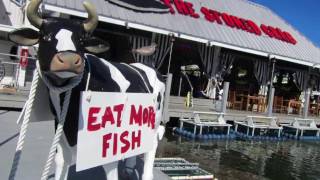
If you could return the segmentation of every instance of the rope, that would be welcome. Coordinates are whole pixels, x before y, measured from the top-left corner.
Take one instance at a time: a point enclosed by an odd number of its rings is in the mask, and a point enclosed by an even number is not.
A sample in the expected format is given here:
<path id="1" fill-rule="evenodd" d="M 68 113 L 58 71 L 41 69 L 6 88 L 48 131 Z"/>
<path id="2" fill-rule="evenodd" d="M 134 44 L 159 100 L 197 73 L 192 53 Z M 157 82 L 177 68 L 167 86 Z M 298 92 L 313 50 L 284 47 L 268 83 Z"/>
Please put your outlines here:
<path id="1" fill-rule="evenodd" d="M 67 90 L 66 94 L 64 99 L 63 108 L 60 118 L 59 116 L 59 121 L 58 125 L 49 153 L 47 161 L 45 165 L 45 167 L 42 173 L 41 180 L 47 180 L 48 178 L 49 173 L 51 165 L 55 155 L 57 146 L 59 142 L 63 132 L 63 128 L 69 105 L 69 102 L 71 94 L 71 90 Z"/>
<path id="2" fill-rule="evenodd" d="M 37 67 L 40 76 L 49 89 L 49 91 L 53 92 L 57 94 L 62 94 L 60 93 L 66 92 L 62 108 L 62 110 L 61 114 L 57 114 L 58 118 L 58 126 L 51 146 L 50 149 L 48 157 L 42 173 L 41 180 L 47 180 L 48 178 L 49 173 L 51 165 L 55 155 L 57 146 L 59 142 L 63 132 L 63 128 L 65 120 L 68 110 L 71 94 L 72 88 L 79 84 L 83 76 L 83 73 L 80 75 L 70 80 L 70 82 L 65 86 L 61 87 L 57 87 L 51 84 L 49 80 L 44 76 L 41 73 L 40 67 L 37 60 Z M 56 109 L 56 112 L 60 112 L 60 110 Z M 53 106 L 56 108 L 58 107 Z"/>
<path id="3" fill-rule="evenodd" d="M 37 71 L 34 71 L 34 75 L 32 83 L 30 92 L 29 97 L 26 103 L 26 108 L 24 118 L 21 126 L 19 138 L 18 140 L 16 149 L 13 161 L 12 166 L 10 171 L 9 180 L 14 180 L 16 174 L 20 159 L 24 143 L 28 126 L 30 119 L 31 112 L 35 98 L 36 92 L 37 86 L 38 88 L 39 75 Z"/>
<path id="4" fill-rule="evenodd" d="M 88 74 L 87 78 L 85 91 L 88 91 L 91 77 L 91 68 L 90 61 L 88 61 Z"/>

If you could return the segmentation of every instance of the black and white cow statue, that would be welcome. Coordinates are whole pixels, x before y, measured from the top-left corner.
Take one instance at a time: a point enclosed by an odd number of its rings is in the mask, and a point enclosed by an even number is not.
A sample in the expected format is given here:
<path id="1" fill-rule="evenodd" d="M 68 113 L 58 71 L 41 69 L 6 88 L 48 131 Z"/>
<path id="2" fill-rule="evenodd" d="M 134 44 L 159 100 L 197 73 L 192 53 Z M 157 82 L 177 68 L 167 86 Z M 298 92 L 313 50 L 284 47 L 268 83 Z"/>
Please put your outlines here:
<path id="1" fill-rule="evenodd" d="M 75 163 L 78 125 L 80 92 L 85 90 L 88 73 L 90 72 L 91 76 L 89 85 L 89 89 L 93 91 L 116 92 L 153 93 L 157 98 L 156 127 L 158 135 L 154 142 L 154 147 L 152 151 L 144 154 L 144 165 L 142 179 L 147 180 L 153 178 L 152 168 L 159 137 L 162 137 L 164 129 L 160 124 L 163 106 L 163 98 L 165 86 L 159 74 L 153 69 L 145 65 L 138 63 L 129 64 L 113 63 L 84 52 L 99 53 L 107 50 L 108 46 L 96 38 L 90 36 L 96 27 L 98 22 L 98 17 L 94 6 L 87 2 L 82 3 L 88 13 L 88 19 L 84 22 L 59 18 L 41 18 L 37 12 L 42 0 L 31 0 L 27 8 L 27 16 L 31 24 L 40 30 L 38 31 L 28 28 L 24 28 L 13 31 L 9 35 L 10 40 L 19 44 L 27 46 L 39 43 L 38 54 L 38 62 L 44 83 L 49 85 L 48 90 L 53 114 L 57 113 L 57 108 L 53 108 L 56 104 L 60 105 L 65 94 L 62 93 L 57 96 L 53 96 L 51 92 L 51 87 L 66 87 L 72 79 L 82 77 L 80 83 L 72 89 L 72 92 L 64 126 L 64 133 L 57 148 L 57 153 L 55 159 L 56 164 L 55 179 L 67 179 L 69 167 Z M 111 163 L 103 167 L 108 170 L 107 175 L 107 179 L 118 179 L 118 171 L 117 167 L 118 163 Z M 90 178 L 95 180 L 95 177 Z"/>

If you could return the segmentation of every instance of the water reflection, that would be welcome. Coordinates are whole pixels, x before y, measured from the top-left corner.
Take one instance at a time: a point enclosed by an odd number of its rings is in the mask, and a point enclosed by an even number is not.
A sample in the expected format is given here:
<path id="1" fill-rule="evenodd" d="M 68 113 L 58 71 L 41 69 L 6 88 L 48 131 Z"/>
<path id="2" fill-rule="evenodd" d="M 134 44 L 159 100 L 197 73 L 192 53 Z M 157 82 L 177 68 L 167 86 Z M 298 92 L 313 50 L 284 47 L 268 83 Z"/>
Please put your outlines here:
<path id="1" fill-rule="evenodd" d="M 191 162 L 199 162 L 201 168 L 213 173 L 219 180 L 240 179 L 279 179 L 283 180 L 288 179 L 320 179 L 320 142 L 308 142 L 286 141 L 284 142 L 268 141 L 261 142 L 257 141 L 225 140 L 217 141 L 201 142 L 183 138 L 167 132 L 164 138 L 159 145 L 157 155 L 157 157 L 182 157 Z"/>

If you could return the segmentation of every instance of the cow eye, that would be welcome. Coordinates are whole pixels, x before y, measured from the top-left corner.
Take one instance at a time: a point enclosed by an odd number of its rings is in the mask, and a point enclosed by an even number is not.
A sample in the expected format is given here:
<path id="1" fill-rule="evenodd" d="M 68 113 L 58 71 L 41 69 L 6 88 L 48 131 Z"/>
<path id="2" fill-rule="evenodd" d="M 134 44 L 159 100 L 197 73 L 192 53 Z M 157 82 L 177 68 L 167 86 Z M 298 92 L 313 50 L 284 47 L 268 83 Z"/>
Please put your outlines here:
<path id="1" fill-rule="evenodd" d="M 79 39 L 79 41 L 80 45 L 84 45 L 84 40 L 83 39 Z"/>
<path id="2" fill-rule="evenodd" d="M 48 35 L 43 36 L 43 40 L 46 41 L 51 41 L 52 40 L 51 35 L 52 34 L 48 34 Z"/>

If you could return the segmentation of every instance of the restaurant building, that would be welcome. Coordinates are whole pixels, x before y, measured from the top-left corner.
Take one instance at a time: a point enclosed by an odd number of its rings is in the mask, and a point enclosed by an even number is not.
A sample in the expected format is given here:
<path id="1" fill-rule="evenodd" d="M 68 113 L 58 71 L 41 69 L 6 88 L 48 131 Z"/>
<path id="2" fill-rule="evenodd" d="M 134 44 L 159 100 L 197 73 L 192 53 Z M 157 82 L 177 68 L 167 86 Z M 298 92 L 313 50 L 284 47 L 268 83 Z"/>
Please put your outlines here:
<path id="1" fill-rule="evenodd" d="M 162 74 L 173 73 L 171 96 L 185 96 L 191 88 L 195 97 L 202 97 L 207 96 L 217 98 L 216 93 L 212 95 L 208 92 L 211 86 L 207 86 L 209 79 L 215 90 L 219 87 L 212 84 L 226 81 L 230 82 L 229 95 L 229 107 L 233 109 L 246 110 L 266 111 L 266 108 L 255 108 L 244 102 L 244 98 L 237 99 L 240 94 L 244 97 L 253 96 L 263 96 L 265 103 L 271 87 L 275 88 L 274 111 L 287 113 L 297 111 L 301 112 L 302 100 L 309 98 L 310 93 L 304 93 L 313 90 L 313 95 L 319 90 L 320 62 L 320 49 L 288 23 L 268 8 L 247 0 L 163 0 L 159 1 L 125 0 L 90 0 L 97 8 L 100 23 L 94 35 L 110 43 L 111 47 L 110 52 L 98 55 L 110 61 L 127 62 L 141 62 L 157 68 Z M 44 0 L 42 8 L 44 13 L 57 15 L 64 18 L 77 19 L 85 19 L 87 15 L 79 0 Z M 157 44 L 156 54 L 146 57 L 130 55 L 129 50 L 151 44 L 153 42 Z M 297 107 L 287 107 L 290 100 L 298 101 Z M 312 99 L 312 104 L 317 104 L 317 99 Z M 319 111 L 317 105 L 316 115 Z"/>

